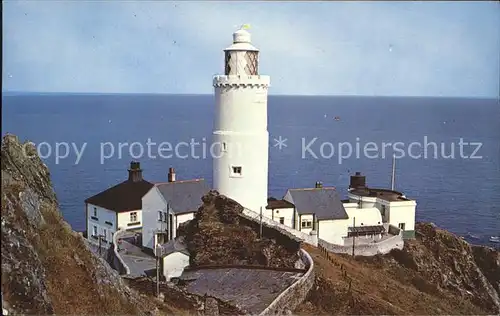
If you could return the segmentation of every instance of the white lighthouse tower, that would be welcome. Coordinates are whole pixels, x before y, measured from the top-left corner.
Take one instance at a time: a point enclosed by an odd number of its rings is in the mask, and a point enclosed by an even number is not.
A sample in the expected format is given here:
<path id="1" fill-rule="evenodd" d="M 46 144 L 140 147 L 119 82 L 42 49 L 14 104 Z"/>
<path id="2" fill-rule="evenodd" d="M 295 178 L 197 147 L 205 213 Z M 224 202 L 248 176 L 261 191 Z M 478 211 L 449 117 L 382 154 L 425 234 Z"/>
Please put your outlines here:
<path id="1" fill-rule="evenodd" d="M 224 50 L 225 54 L 225 74 L 215 76 L 213 80 L 216 106 L 213 136 L 213 183 L 214 189 L 238 202 L 245 207 L 257 212 L 267 205 L 268 183 L 268 175 L 269 135 L 267 129 L 267 94 L 270 81 L 270 76 L 259 75 L 258 65 L 259 57 L 259 50 L 252 45 L 250 33 L 243 28 L 233 33 L 233 44 Z"/>

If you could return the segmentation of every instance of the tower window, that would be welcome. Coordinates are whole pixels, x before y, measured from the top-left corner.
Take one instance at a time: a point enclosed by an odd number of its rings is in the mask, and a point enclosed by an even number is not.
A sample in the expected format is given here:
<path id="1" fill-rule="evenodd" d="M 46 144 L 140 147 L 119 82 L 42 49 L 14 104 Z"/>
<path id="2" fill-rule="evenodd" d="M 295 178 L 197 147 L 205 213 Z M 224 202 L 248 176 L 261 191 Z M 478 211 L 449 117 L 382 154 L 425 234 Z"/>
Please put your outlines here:
<path id="1" fill-rule="evenodd" d="M 223 142 L 222 145 L 222 151 L 225 152 L 227 151 L 227 146 L 226 142 Z"/>
<path id="2" fill-rule="evenodd" d="M 242 166 L 231 166 L 230 173 L 231 171 L 231 177 L 242 177 Z"/>

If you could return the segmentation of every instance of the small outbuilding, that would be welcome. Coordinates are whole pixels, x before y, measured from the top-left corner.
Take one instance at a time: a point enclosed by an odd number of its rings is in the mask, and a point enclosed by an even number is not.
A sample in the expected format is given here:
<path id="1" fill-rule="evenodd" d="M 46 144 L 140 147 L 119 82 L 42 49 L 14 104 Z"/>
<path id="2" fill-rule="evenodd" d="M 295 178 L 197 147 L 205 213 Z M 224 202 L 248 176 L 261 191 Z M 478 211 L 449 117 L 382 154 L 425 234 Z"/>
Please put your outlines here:
<path id="1" fill-rule="evenodd" d="M 161 256 L 162 257 L 161 261 L 163 274 L 167 281 L 169 281 L 173 278 L 176 278 L 181 276 L 184 270 L 189 264 L 190 255 L 182 237 L 179 237 L 169 241 L 161 246 L 162 251 Z"/>

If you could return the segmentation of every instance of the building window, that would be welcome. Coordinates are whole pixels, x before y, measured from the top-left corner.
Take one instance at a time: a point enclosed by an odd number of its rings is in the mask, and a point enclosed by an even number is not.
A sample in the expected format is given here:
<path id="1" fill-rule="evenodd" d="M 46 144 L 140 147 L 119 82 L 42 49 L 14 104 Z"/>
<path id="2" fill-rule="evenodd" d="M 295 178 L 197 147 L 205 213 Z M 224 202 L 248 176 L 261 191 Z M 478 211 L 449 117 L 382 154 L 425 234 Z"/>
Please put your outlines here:
<path id="1" fill-rule="evenodd" d="M 158 221 L 161 222 L 163 221 L 163 214 L 165 214 L 161 211 L 158 211 Z"/>
<path id="2" fill-rule="evenodd" d="M 226 142 L 223 142 L 222 145 L 222 152 L 226 152 L 227 150 L 227 146 Z"/>
<path id="3" fill-rule="evenodd" d="M 137 212 L 131 212 L 130 215 L 130 222 L 137 222 Z"/>
<path id="4" fill-rule="evenodd" d="M 386 206 L 384 205 L 382 205 L 381 208 L 381 213 L 382 217 L 385 217 L 386 210 Z"/>
<path id="5" fill-rule="evenodd" d="M 97 226 L 94 225 L 93 228 L 92 236 L 97 236 L 98 234 L 98 230 Z"/>
<path id="6" fill-rule="evenodd" d="M 103 229 L 103 235 L 104 241 L 107 241 L 107 230 L 105 229 Z"/>
<path id="7" fill-rule="evenodd" d="M 284 224 L 284 217 L 280 217 L 279 219 L 279 223 L 282 224 Z"/>
<path id="8" fill-rule="evenodd" d="M 312 220 L 302 220 L 301 223 L 301 227 L 304 228 L 312 228 Z"/>
<path id="9" fill-rule="evenodd" d="M 405 223 L 399 223 L 398 226 L 400 229 L 404 231 L 405 229 Z"/>
<path id="10" fill-rule="evenodd" d="M 241 177 L 242 175 L 242 166 L 232 166 L 231 168 L 232 176 L 235 177 Z"/>
<path id="11" fill-rule="evenodd" d="M 95 206 L 93 209 L 93 216 L 96 217 L 97 217 L 97 209 Z"/>
<path id="12" fill-rule="evenodd" d="M 163 222 L 167 223 L 167 212 L 163 212 Z"/>

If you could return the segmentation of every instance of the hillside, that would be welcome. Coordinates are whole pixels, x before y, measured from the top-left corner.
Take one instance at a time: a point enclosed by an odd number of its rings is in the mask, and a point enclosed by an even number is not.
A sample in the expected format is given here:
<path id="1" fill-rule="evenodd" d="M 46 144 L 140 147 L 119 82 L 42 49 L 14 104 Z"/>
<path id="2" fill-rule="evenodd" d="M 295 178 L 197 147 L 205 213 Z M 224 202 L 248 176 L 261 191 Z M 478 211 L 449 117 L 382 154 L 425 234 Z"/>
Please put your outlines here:
<path id="1" fill-rule="evenodd" d="M 470 245 L 462 239 L 431 224 L 418 223 L 416 228 L 417 232 L 417 239 L 406 242 L 404 250 L 393 250 L 389 255 L 370 257 L 352 257 L 345 255 L 327 255 L 312 247 L 306 247 L 314 259 L 316 267 L 316 285 L 310 293 L 308 298 L 295 312 L 299 314 L 346 315 L 412 314 L 417 315 L 454 315 L 461 314 L 488 315 L 500 313 L 500 253 L 490 248 Z"/>
<path id="2" fill-rule="evenodd" d="M 36 155 L 30 158 L 23 154 L 23 148 L 16 137 L 8 135 L 3 138 L 1 150 L 1 172 L 2 180 L 1 191 L 2 199 L 1 204 L 2 228 L 1 232 L 2 276 L 2 306 L 10 314 L 59 314 L 63 315 L 76 314 L 98 315 L 103 314 L 139 315 L 160 314 L 179 314 L 190 308 L 177 308 L 175 304 L 166 305 L 150 297 L 139 294 L 128 287 L 122 279 L 104 260 L 97 257 L 91 252 L 81 235 L 73 231 L 63 219 L 59 210 L 56 197 L 52 188 L 48 169 Z M 34 147 L 26 144 L 27 156 L 36 154 Z"/>

